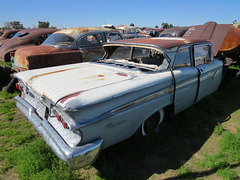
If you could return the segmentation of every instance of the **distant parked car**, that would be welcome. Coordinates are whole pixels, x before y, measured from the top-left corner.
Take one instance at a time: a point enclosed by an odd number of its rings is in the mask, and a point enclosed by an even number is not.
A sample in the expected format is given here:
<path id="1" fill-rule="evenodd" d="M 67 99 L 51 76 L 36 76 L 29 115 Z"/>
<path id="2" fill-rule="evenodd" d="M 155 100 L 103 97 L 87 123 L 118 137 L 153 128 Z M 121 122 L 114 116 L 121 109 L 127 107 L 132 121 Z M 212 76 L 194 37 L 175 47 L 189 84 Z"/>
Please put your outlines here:
<path id="1" fill-rule="evenodd" d="M 39 45 L 51 34 L 56 31 L 58 31 L 55 29 L 26 29 L 18 32 L 12 37 L 15 37 L 11 39 L 5 43 L 0 47 L 0 60 L 8 62 L 10 62 L 10 54 L 11 52 L 15 52 L 18 48 L 25 46 L 34 45 Z"/>
<path id="2" fill-rule="evenodd" d="M 121 30 L 119 31 L 122 33 L 123 39 L 129 39 L 134 38 L 137 34 L 141 32 L 140 28 L 138 27 L 129 27 L 129 28 Z"/>
<path id="3" fill-rule="evenodd" d="M 17 71 L 47 67 L 74 63 L 85 62 L 91 60 L 95 60 L 103 57 L 104 51 L 102 47 L 102 43 L 122 39 L 121 34 L 116 30 L 103 28 L 85 27 L 83 28 L 77 28 L 65 29 L 58 31 L 54 33 L 50 36 L 39 46 L 31 46 L 19 49 L 15 53 L 14 57 L 13 68 Z"/>
<path id="4" fill-rule="evenodd" d="M 135 36 L 133 37 L 136 38 L 146 38 L 155 37 L 159 35 L 159 33 L 160 33 L 165 30 L 161 28 L 144 28 L 140 30 L 142 31 Z"/>
<path id="5" fill-rule="evenodd" d="M 15 29 L 17 30 L 4 30 L 0 31 L 0 47 L 5 43 L 8 41 L 12 38 L 13 38 L 16 33 L 20 31 L 20 29 Z"/>
<path id="6" fill-rule="evenodd" d="M 174 28 L 166 29 L 158 34 L 157 36 L 160 37 L 182 37 L 189 28 L 190 27 L 176 27 Z"/>
<path id="7" fill-rule="evenodd" d="M 163 120 L 165 110 L 176 114 L 180 112 L 199 101 L 204 97 L 216 91 L 221 83 L 223 63 L 217 59 L 213 59 L 212 52 L 212 45 L 210 41 L 178 38 L 158 38 L 133 39 L 123 40 L 107 43 L 103 45 L 106 52 L 104 59 L 93 62 L 80 63 L 68 65 L 52 67 L 20 72 L 15 75 L 18 80 L 17 87 L 21 92 L 21 96 L 16 96 L 15 100 L 17 106 L 21 111 L 40 133 L 58 157 L 74 168 L 78 168 L 94 162 L 101 150 L 115 144 L 128 138 L 137 132 L 144 136 L 159 129 Z"/>

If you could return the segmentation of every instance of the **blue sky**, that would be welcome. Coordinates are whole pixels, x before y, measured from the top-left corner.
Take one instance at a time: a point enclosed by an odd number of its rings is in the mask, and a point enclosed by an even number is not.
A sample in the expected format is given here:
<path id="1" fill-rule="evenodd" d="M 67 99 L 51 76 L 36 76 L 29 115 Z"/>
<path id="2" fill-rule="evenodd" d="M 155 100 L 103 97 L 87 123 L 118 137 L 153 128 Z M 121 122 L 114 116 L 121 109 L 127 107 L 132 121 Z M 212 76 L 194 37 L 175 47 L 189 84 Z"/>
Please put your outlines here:
<path id="1" fill-rule="evenodd" d="M 231 24 L 235 20 L 240 23 L 240 0 L 203 0 L 199 1 L 189 0 L 121 0 L 71 0 L 20 0 L 0 0 L 1 4 L 0 17 L 0 27 L 4 26 L 3 22 L 9 21 L 20 21 L 25 27 L 29 27 L 31 28 L 38 25 L 38 21 L 49 21 L 51 26 L 55 26 L 58 28 L 87 27 L 89 26 L 94 27 L 98 27 L 104 24 L 112 24 L 116 26 L 121 25 L 119 24 L 129 25 L 134 22 L 135 26 L 144 27 L 155 27 L 157 24 L 160 28 L 162 22 L 172 23 L 175 26 L 186 26 L 202 24 L 208 21 L 215 21 L 219 24 Z"/>

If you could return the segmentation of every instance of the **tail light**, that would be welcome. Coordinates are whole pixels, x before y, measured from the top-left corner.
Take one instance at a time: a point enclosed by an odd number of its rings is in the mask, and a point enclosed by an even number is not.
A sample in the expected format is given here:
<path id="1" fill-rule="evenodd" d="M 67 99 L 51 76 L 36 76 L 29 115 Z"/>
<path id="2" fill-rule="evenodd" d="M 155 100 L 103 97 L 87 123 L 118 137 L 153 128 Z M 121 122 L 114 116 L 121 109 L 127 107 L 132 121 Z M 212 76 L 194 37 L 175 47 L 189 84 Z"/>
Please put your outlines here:
<path id="1" fill-rule="evenodd" d="M 67 124 L 63 119 L 61 116 L 62 115 L 56 114 L 57 120 L 62 123 L 62 124 L 65 129 L 69 129 L 68 125 Z"/>
<path id="2" fill-rule="evenodd" d="M 21 90 L 19 91 L 23 91 L 23 87 L 18 83 L 16 83 L 16 89 Z"/>

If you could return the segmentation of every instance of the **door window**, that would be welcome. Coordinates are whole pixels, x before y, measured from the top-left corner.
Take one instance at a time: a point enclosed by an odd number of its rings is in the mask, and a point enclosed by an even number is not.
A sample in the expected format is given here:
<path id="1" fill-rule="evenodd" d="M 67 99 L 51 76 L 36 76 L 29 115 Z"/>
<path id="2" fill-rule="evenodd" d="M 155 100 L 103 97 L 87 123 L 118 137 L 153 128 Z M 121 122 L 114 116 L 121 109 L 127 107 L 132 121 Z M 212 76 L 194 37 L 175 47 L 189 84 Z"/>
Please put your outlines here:
<path id="1" fill-rule="evenodd" d="M 195 66 L 197 66 L 201 64 L 205 64 L 209 62 L 210 60 L 211 62 L 210 54 L 211 50 L 210 52 L 210 46 L 208 45 L 204 45 L 200 46 L 195 46 L 194 49 L 194 54 Z"/>
<path id="2" fill-rule="evenodd" d="M 92 34 L 94 35 L 90 35 L 86 36 L 79 41 L 80 46 L 101 46 L 102 42 L 103 44 L 103 39 L 101 34 Z"/>
<path id="3" fill-rule="evenodd" d="M 115 33 L 106 33 L 106 38 L 107 42 L 118 40 L 121 40 L 122 39 L 120 35 Z"/>
<path id="4" fill-rule="evenodd" d="M 183 48 L 180 50 L 178 52 L 175 59 L 174 64 L 174 68 L 181 67 L 189 67 L 191 66 L 190 55 L 189 47 L 185 48 Z"/>

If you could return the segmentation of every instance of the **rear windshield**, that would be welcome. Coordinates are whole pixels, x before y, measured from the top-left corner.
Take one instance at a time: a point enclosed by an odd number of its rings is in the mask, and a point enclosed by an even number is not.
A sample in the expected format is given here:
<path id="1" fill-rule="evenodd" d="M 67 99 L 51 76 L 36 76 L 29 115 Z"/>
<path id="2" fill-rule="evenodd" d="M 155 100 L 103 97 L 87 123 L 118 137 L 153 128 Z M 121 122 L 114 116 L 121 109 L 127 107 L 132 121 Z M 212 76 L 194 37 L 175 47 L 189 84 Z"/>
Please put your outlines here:
<path id="1" fill-rule="evenodd" d="M 52 34 L 41 44 L 43 45 L 58 46 L 64 48 L 78 49 L 77 48 L 77 44 L 74 38 L 72 38 L 72 37 L 65 34 L 58 33 L 56 34 Z"/>

